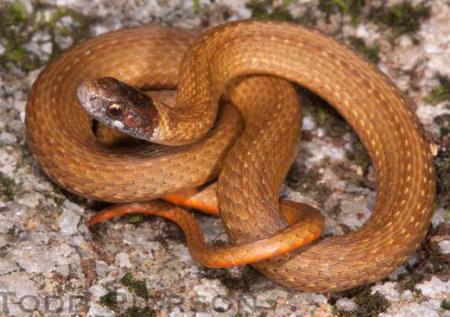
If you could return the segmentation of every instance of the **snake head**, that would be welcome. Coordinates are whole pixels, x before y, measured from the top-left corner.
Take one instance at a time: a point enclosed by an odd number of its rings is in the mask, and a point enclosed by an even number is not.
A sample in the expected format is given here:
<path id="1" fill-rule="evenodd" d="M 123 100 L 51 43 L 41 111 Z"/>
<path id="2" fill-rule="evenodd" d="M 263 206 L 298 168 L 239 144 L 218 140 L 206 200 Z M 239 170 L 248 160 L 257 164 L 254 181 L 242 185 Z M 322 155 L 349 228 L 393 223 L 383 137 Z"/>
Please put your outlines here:
<path id="1" fill-rule="evenodd" d="M 157 130 L 158 120 L 158 112 L 151 97 L 131 86 L 112 77 L 97 78 L 99 79 L 87 80 L 80 84 L 77 90 L 77 96 L 81 105 L 93 118 L 130 136 L 149 141 L 152 141 L 152 137 Z"/>

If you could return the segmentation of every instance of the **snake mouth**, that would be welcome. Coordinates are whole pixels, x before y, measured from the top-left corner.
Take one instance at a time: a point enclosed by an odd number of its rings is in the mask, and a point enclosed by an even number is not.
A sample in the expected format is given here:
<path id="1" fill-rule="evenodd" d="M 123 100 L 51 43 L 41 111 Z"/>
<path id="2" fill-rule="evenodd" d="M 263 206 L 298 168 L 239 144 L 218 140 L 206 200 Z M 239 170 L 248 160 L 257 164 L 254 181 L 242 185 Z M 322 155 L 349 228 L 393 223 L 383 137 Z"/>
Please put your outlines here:
<path id="1" fill-rule="evenodd" d="M 102 119 L 105 115 L 104 107 L 100 104 L 101 100 L 99 94 L 95 92 L 98 91 L 95 81 L 86 81 L 81 83 L 78 87 L 76 92 L 79 103 L 86 111 L 90 115 L 94 118 L 100 121 L 104 121 Z"/>

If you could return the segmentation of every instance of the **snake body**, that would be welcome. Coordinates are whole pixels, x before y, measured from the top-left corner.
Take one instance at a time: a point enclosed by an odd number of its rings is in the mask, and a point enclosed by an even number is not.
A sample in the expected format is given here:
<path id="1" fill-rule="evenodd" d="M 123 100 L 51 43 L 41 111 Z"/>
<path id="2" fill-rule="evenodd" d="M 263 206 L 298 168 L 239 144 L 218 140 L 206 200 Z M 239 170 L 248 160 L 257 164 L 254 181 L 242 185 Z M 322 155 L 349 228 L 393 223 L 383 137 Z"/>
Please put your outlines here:
<path id="1" fill-rule="evenodd" d="M 434 198 L 434 171 L 428 142 L 422 133 L 407 98 L 383 75 L 372 65 L 343 45 L 318 32 L 288 23 L 246 21 L 227 24 L 214 28 L 195 40 L 189 32 L 157 27 L 149 27 L 118 31 L 89 40 L 65 53 L 42 73 L 34 86 L 27 108 L 27 140 L 34 155 L 46 172 L 61 185 L 75 193 L 96 199 L 115 202 L 142 201 L 203 183 L 217 174 L 230 143 L 237 133 L 237 113 L 230 107 L 222 108 L 216 128 L 211 131 L 217 116 L 219 101 L 225 90 L 247 75 L 268 75 L 281 78 L 306 87 L 328 101 L 352 126 L 367 149 L 375 167 L 377 179 L 377 196 L 372 215 L 363 227 L 346 235 L 324 238 L 300 250 L 256 264 L 260 271 L 283 285 L 309 291 L 339 291 L 381 279 L 403 263 L 420 244 L 429 226 Z M 250 105 L 257 99 L 269 100 L 265 108 L 239 107 L 245 121 L 245 131 L 228 154 L 218 181 L 217 195 L 223 221 L 232 242 L 238 244 L 254 241 L 283 230 L 288 224 L 279 212 L 278 191 L 293 157 L 298 136 L 298 108 L 283 105 L 273 92 L 277 85 L 272 83 L 254 93 L 245 87 L 230 98 L 239 105 L 241 101 Z M 91 134 L 89 119 L 76 102 L 75 90 L 83 80 L 111 75 L 138 87 L 154 85 L 163 87 L 177 83 L 178 97 L 174 106 L 157 106 L 158 126 L 154 126 L 154 141 L 166 144 L 195 144 L 171 148 L 146 145 L 129 149 L 112 149 L 101 146 Z M 177 71 L 182 54 L 187 49 L 177 77 Z"/>

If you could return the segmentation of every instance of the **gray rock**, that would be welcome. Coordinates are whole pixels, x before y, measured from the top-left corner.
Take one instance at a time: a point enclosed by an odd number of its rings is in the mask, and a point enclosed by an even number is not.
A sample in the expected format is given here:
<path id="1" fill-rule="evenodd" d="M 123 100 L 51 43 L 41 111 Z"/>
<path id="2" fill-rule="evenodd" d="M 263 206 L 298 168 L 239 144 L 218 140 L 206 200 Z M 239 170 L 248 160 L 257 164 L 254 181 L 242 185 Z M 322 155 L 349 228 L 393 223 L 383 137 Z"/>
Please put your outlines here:
<path id="1" fill-rule="evenodd" d="M 99 285 L 95 284 L 97 285 L 94 285 L 89 288 L 89 292 L 97 299 L 104 295 L 108 293 L 108 289 L 107 291 L 103 286 Z"/>
<path id="2" fill-rule="evenodd" d="M 39 291 L 38 286 L 32 279 L 32 275 L 25 272 L 16 272 L 6 275 L 0 277 L 0 289 L 13 294 L 11 296 L 19 299 L 25 296 L 38 296 Z"/>
<path id="3" fill-rule="evenodd" d="M 401 298 L 402 300 L 411 301 L 413 300 L 413 295 L 411 291 L 409 290 L 407 290 L 401 294 Z"/>
<path id="4" fill-rule="evenodd" d="M 0 74 L 0 172 L 13 181 L 14 201 L 0 200 L 0 250 L 7 255 L 0 262 L 0 287 L 38 296 L 48 291 L 65 297 L 88 292 L 94 299 L 89 308 L 88 316 L 113 316 L 117 314 L 98 304 L 97 299 L 109 289 L 136 297 L 128 293 L 119 280 L 130 269 L 164 298 L 172 294 L 188 294 L 179 305 L 170 310 L 163 306 L 163 315 L 180 316 L 212 316 L 220 314 L 212 309 L 211 302 L 215 297 L 225 295 L 236 305 L 238 298 L 257 295 L 258 309 L 243 309 L 248 315 L 289 316 L 331 316 L 332 308 L 324 295 L 292 291 L 277 285 L 259 274 L 247 288 L 229 289 L 225 281 L 247 279 L 242 270 L 206 270 L 193 261 L 182 240 L 172 240 L 163 221 L 146 221 L 137 225 L 129 225 L 124 221 L 108 222 L 91 232 L 84 224 L 90 204 L 76 204 L 67 199 L 61 205 L 59 200 L 65 198 L 44 175 L 24 145 L 24 128 L 25 108 L 31 86 L 44 67 L 29 72 L 16 65 L 8 65 Z M 449 7 L 446 0 L 427 1 L 432 8 L 431 17 L 422 23 L 420 31 L 413 36 L 421 40 L 416 46 L 410 35 L 403 35 L 391 42 L 390 32 L 363 18 L 358 25 L 353 25 L 349 17 L 332 14 L 329 23 L 325 22 L 325 13 L 317 9 L 317 1 L 292 1 L 287 8 L 295 18 L 309 15 L 317 20 L 317 26 L 323 31 L 347 38 L 351 36 L 361 37 L 369 45 L 380 43 L 380 68 L 417 103 L 416 113 L 427 131 L 439 135 L 439 126 L 433 121 L 437 116 L 450 113 L 450 109 L 445 102 L 430 106 L 423 100 L 437 84 L 436 73 L 450 77 L 450 40 Z M 339 137 L 331 138 L 324 127 L 314 120 L 312 115 L 303 118 L 303 127 L 310 137 L 301 146 L 298 161 L 319 175 L 317 182 L 331 190 L 331 194 L 322 201 L 308 193 L 286 188 L 283 193 L 288 198 L 313 204 L 327 212 L 341 208 L 341 212 L 326 216 L 326 234 L 343 234 L 348 226 L 356 229 L 368 218 L 374 201 L 374 191 L 348 181 L 356 175 L 373 180 L 373 169 L 366 175 L 347 159 L 347 152 L 353 150 L 353 135 L 349 133 Z M 19 0 L 29 15 L 35 14 L 40 21 L 49 23 L 60 8 L 67 7 L 80 13 L 99 17 L 88 27 L 93 35 L 124 27 L 153 23 L 192 27 L 215 24 L 250 17 L 251 11 L 244 1 L 227 0 L 213 1 L 200 1 L 200 12 L 194 12 L 194 1 L 165 0 L 151 1 L 47 0 L 45 8 L 38 8 L 32 0 Z M 448 283 L 434 277 L 417 285 L 423 295 L 419 297 L 409 291 L 399 292 L 395 279 L 405 268 L 400 268 L 385 281 L 372 287 L 372 291 L 380 291 L 391 302 L 391 308 L 379 316 L 434 316 L 447 314 L 438 306 L 449 291 Z M 55 34 L 53 39 L 47 30 L 34 30 L 30 26 L 29 40 L 24 47 L 34 56 L 46 61 L 57 46 L 64 49 L 73 45 L 76 36 Z M 209 239 L 226 240 L 225 232 L 217 220 L 206 220 L 203 216 L 201 220 Z M 57 28 L 73 29 L 79 22 L 75 15 L 58 16 Z M 354 308 L 353 300 L 342 297 L 335 305 L 341 310 Z M 23 316 L 20 305 L 12 303 L 18 298 L 10 298 L 9 315 Z M 444 222 L 445 211 L 441 208 L 436 211 L 432 221 L 434 227 Z M 448 241 L 440 241 L 439 246 L 444 255 L 448 253 Z M 408 263 L 420 265 L 421 258 L 414 256 Z M 7 49 L 5 42 L 0 40 L 0 55 Z M 200 297 L 202 310 L 192 311 Z M 238 312 L 233 309 L 220 315 L 233 315 Z M 273 8 L 283 1 L 274 1 Z M 67 316 L 67 306 L 61 316 Z M 274 12 L 269 4 L 267 12 Z"/>
<path id="5" fill-rule="evenodd" d="M 389 278 L 392 280 L 397 280 L 399 275 L 404 274 L 408 272 L 404 266 L 402 266 L 400 267 L 389 275 Z"/>
<path id="6" fill-rule="evenodd" d="M 336 305 L 337 309 L 341 311 L 345 311 L 349 312 L 354 310 L 356 307 L 356 305 L 354 301 L 350 299 L 346 298 L 342 298 L 336 301 Z"/>
<path id="7" fill-rule="evenodd" d="M 89 308 L 89 310 L 87 314 L 87 316 L 92 317 L 100 317 L 98 316 L 105 317 L 113 317 L 117 315 L 112 311 L 103 306 L 99 305 L 100 304 L 93 303 Z"/>
<path id="8" fill-rule="evenodd" d="M 226 296 L 227 290 L 223 284 L 219 280 L 215 279 L 209 280 L 211 279 L 200 279 L 198 285 L 193 286 L 193 291 L 197 296 L 198 301 L 206 304 L 210 304 L 215 297 L 216 299 L 219 295 Z"/>
<path id="9" fill-rule="evenodd" d="M 0 267 L 0 276 L 5 275 L 14 271 L 18 271 L 19 269 L 15 262 L 8 258 L 3 258 Z M 0 246 L 1 248 L 1 243 Z"/>
<path id="10" fill-rule="evenodd" d="M 419 291 L 420 290 L 423 295 L 432 298 L 440 298 L 449 294 L 450 294 L 450 281 L 445 282 L 434 276 L 428 281 L 427 281 L 417 284 L 416 287 Z"/>
<path id="11" fill-rule="evenodd" d="M 78 231 L 78 224 L 80 220 L 80 214 L 73 210 L 69 209 L 64 209 L 63 213 L 61 215 L 58 219 L 58 223 L 60 228 L 60 231 L 65 235 L 69 235 L 76 234 Z"/>
<path id="12" fill-rule="evenodd" d="M 22 268 L 29 273 L 50 273 L 56 271 L 60 272 L 64 275 L 68 275 L 68 264 L 75 263 L 78 256 L 73 255 L 73 249 L 66 244 L 63 244 L 50 247 L 43 245 L 37 246 L 27 241 L 22 243 L 18 248 L 11 250 L 11 256 L 18 264 Z"/>
<path id="13" fill-rule="evenodd" d="M 30 208 L 36 208 L 43 199 L 43 197 L 40 193 L 34 192 L 27 192 L 17 198 L 17 202 Z"/>
<path id="14" fill-rule="evenodd" d="M 432 223 L 433 227 L 436 227 L 445 221 L 445 216 L 444 218 L 445 210 L 444 208 L 438 208 L 434 213 L 432 219 Z"/>
<path id="15" fill-rule="evenodd" d="M 383 313 L 378 316 L 382 317 L 435 317 L 439 317 L 440 315 L 437 309 L 433 305 L 428 302 L 422 303 L 410 303 L 403 306 L 394 314 Z"/>
<path id="16" fill-rule="evenodd" d="M 115 258 L 115 262 L 122 268 L 131 268 L 132 266 L 128 254 L 123 252 L 121 252 L 117 254 Z"/>
<path id="17" fill-rule="evenodd" d="M 449 254 L 450 252 L 450 240 L 445 240 L 440 242 L 439 241 L 438 245 L 442 254 Z"/>
<path id="18" fill-rule="evenodd" d="M 338 217 L 337 221 L 351 227 L 353 229 L 359 228 L 366 221 L 370 215 L 370 210 L 368 207 L 368 202 L 366 198 L 362 198 L 355 201 L 346 201 L 342 202 L 341 207 L 341 212 Z"/>
<path id="19" fill-rule="evenodd" d="M 0 143 L 2 143 L 6 145 L 10 145 L 15 143 L 17 142 L 17 138 L 12 134 L 7 132 L 1 132 L 0 135 Z"/>
<path id="20" fill-rule="evenodd" d="M 14 172 L 18 163 L 17 158 L 11 152 L 6 149 L 6 147 L 0 147 L 0 172 L 11 178 L 15 177 L 14 176 Z"/>
<path id="21" fill-rule="evenodd" d="M 295 299 L 300 301 L 301 302 L 306 302 L 310 304 L 323 304 L 327 303 L 327 298 L 322 294 L 307 292 L 306 292 L 299 294 L 295 295 Z"/>
<path id="22" fill-rule="evenodd" d="M 372 287 L 371 290 L 372 294 L 378 291 L 379 292 L 387 298 L 388 300 L 393 301 L 397 301 L 400 299 L 400 295 L 397 289 L 397 284 L 393 282 L 386 282 L 382 284 L 378 284 Z"/>

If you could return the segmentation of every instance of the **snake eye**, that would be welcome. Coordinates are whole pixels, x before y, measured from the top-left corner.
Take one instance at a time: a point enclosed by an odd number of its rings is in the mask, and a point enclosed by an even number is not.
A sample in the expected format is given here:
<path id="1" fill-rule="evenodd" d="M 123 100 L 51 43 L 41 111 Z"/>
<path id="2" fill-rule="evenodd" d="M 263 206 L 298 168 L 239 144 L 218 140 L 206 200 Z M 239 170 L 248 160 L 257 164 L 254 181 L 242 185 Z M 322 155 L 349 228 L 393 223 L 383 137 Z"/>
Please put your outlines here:
<path id="1" fill-rule="evenodd" d="M 123 112 L 122 106 L 119 104 L 115 103 L 111 105 L 110 105 L 107 110 L 107 114 L 111 117 L 115 117 L 114 118 L 121 116 Z"/>

